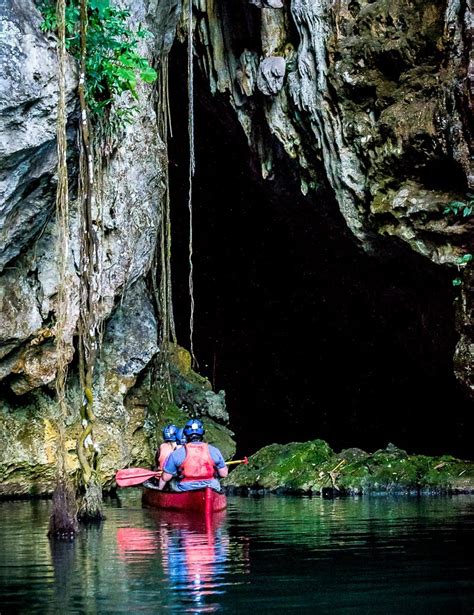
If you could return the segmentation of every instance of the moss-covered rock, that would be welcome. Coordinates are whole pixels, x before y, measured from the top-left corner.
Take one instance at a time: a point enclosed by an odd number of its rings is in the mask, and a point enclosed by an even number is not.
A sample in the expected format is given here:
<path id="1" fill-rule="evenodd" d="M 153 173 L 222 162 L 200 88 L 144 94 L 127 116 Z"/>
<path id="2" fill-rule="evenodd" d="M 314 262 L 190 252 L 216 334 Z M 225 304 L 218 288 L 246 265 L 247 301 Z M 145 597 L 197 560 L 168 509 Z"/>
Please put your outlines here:
<path id="1" fill-rule="evenodd" d="M 170 382 L 172 390 L 173 402 L 169 400 L 164 388 L 159 385 L 152 389 L 148 396 L 147 429 L 152 447 L 156 449 L 162 441 L 162 429 L 167 424 L 172 423 L 182 427 L 189 418 L 198 416 L 202 418 L 206 432 L 205 440 L 220 449 L 225 459 L 233 458 L 236 449 L 232 431 L 223 424 L 228 422 L 228 415 L 225 409 L 224 392 L 214 393 L 210 382 L 192 369 L 191 355 L 188 351 L 178 345 L 170 344 L 168 350 L 168 356 L 170 371 Z"/>
<path id="2" fill-rule="evenodd" d="M 437 493 L 474 492 L 474 463 L 456 459 L 450 456 L 434 457 L 422 455 L 410 455 L 390 443 L 386 448 L 370 454 L 358 449 L 348 449 L 336 455 L 323 440 L 315 440 L 306 443 L 274 444 L 263 448 L 251 457 L 247 466 L 241 466 L 231 472 L 225 483 L 228 488 L 237 489 L 337 495 L 383 493 Z"/>
<path id="3" fill-rule="evenodd" d="M 220 422 L 226 423 L 229 419 L 225 404 L 225 391 L 214 392 L 208 379 L 195 372 L 192 368 L 191 356 L 188 351 L 177 345 L 170 344 L 168 354 L 170 365 L 170 374 L 174 400 L 178 406 L 187 411 L 191 416 L 207 416 Z"/>
<path id="4" fill-rule="evenodd" d="M 162 401 L 162 390 L 158 385 L 150 390 L 149 371 L 136 385 L 136 376 L 125 371 L 130 362 L 123 363 L 121 369 L 107 369 L 107 361 L 110 356 L 110 348 L 104 354 L 104 366 L 100 365 L 97 374 L 97 395 L 95 401 L 96 422 L 93 433 L 94 441 L 100 449 L 99 478 L 105 489 L 113 488 L 116 470 L 126 467 L 153 467 L 156 448 L 161 441 L 162 427 L 169 422 L 184 425 L 196 408 L 194 393 L 200 401 L 203 389 L 212 394 L 207 381 L 191 370 L 189 355 L 184 349 L 179 354 L 180 359 L 174 368 L 179 375 L 178 365 L 183 369 L 182 380 L 190 383 L 188 396 L 191 412 L 174 404 Z M 54 397 L 39 390 L 24 397 L 21 404 L 12 405 L 0 399 L 0 439 L 2 446 L 0 453 L 0 497 L 40 496 L 52 494 L 56 478 L 58 431 L 58 407 Z M 69 414 L 66 421 L 67 467 L 72 477 L 78 470 L 76 443 L 80 429 L 80 411 L 82 397 L 77 377 L 73 374 L 70 379 L 68 393 Z M 231 430 L 205 415 L 206 440 L 220 449 L 227 460 L 236 452 Z M 127 347 L 136 358 L 139 354 L 133 351 L 134 347 L 129 343 Z"/>
<path id="5" fill-rule="evenodd" d="M 0 453 L 0 496 L 9 497 L 49 495 L 55 489 L 58 441 L 58 408 L 55 399 L 36 390 L 28 396 L 28 402 L 14 407 L 0 401 L 0 439 L 2 446 Z M 99 470 L 100 479 L 105 488 L 112 486 L 116 469 L 129 466 L 141 466 L 148 463 L 152 455 L 146 428 L 146 406 L 135 398 L 127 407 L 127 412 L 115 412 L 112 400 L 108 406 L 97 405 L 97 420 L 93 433 L 94 439 L 101 451 Z M 74 476 L 79 467 L 76 452 L 77 438 L 81 430 L 79 409 L 82 399 L 78 383 L 73 381 L 68 392 L 69 414 L 66 421 L 66 462 L 69 473 Z"/>
<path id="6" fill-rule="evenodd" d="M 241 487 L 250 487 L 258 489 L 298 491 L 306 492 L 321 491 L 321 480 L 319 474 L 319 468 L 330 459 L 334 457 L 334 453 L 327 443 L 321 440 L 315 440 L 306 443 L 272 444 L 261 449 L 249 458 L 249 464 L 240 466 L 232 472 L 226 481 L 226 486 Z"/>
<path id="7" fill-rule="evenodd" d="M 149 410 L 154 422 L 155 436 L 153 440 L 156 449 L 162 441 L 161 433 L 164 426 L 171 423 L 182 427 L 191 416 L 185 410 L 181 409 L 174 403 L 161 403 L 158 395 L 154 392 L 151 397 L 149 406 Z M 233 438 L 233 432 L 226 427 L 207 417 L 203 421 L 206 432 L 205 437 L 206 442 L 215 446 L 220 449 L 225 459 L 231 459 L 235 453 L 236 447 Z"/>

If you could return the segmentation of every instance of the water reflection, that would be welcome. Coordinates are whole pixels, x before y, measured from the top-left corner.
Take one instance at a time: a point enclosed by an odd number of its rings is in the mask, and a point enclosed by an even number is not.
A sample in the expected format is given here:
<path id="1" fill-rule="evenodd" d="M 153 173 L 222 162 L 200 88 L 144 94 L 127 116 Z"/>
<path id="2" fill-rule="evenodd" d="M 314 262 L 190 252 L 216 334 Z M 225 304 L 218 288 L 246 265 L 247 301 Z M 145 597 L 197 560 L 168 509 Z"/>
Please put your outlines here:
<path id="1" fill-rule="evenodd" d="M 53 565 L 55 582 L 54 587 L 57 604 L 66 604 L 71 593 L 73 584 L 72 577 L 72 571 L 74 570 L 75 550 L 74 541 L 64 541 L 50 540 L 51 560 Z"/>
<path id="2" fill-rule="evenodd" d="M 197 515 L 173 512 L 148 510 L 147 514 L 153 521 L 155 529 L 135 527 L 117 528 L 117 550 L 120 558 L 125 562 L 149 561 L 152 554 L 159 557 L 169 587 L 189 610 L 200 612 L 213 612 L 219 609 L 219 602 L 209 601 L 209 597 L 225 594 L 224 577 L 229 567 L 230 543 L 228 531 L 225 524 L 226 512 L 224 511 L 210 515 Z M 232 549 L 233 564 L 240 570 L 249 571 L 248 559 L 249 553 L 245 539 L 240 542 L 240 548 Z"/>
<path id="3" fill-rule="evenodd" d="M 155 531 L 150 529 L 142 528 L 125 527 L 117 529 L 117 552 L 120 560 L 126 562 L 144 560 L 148 561 L 149 557 L 157 551 L 158 547 L 158 538 Z"/>
<path id="4" fill-rule="evenodd" d="M 276 498 L 229 498 L 228 512 L 207 518 L 142 509 L 138 493 L 125 497 L 121 506 L 108 501 L 106 523 L 82 531 L 73 543 L 49 542 L 46 536 L 51 502 L 0 502 L 0 611 L 7 613 L 183 613 L 244 613 L 258 609 L 263 613 L 290 611 L 329 613 L 413 613 L 420 615 L 439 613 L 471 613 L 474 602 L 473 562 L 474 498 L 390 499 L 336 500 Z"/>

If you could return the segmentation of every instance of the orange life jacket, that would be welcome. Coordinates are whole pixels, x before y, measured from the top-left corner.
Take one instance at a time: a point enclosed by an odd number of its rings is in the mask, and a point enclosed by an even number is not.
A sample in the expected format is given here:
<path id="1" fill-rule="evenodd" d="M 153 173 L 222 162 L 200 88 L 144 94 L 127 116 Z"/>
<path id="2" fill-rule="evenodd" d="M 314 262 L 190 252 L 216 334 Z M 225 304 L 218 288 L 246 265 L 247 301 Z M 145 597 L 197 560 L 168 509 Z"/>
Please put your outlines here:
<path id="1" fill-rule="evenodd" d="M 174 451 L 174 445 L 170 442 L 163 442 L 160 446 L 158 457 L 157 467 L 162 470 L 169 455 Z"/>
<path id="2" fill-rule="evenodd" d="M 184 482 L 189 481 L 211 479 L 215 477 L 215 463 L 212 458 L 210 453 L 208 444 L 204 443 L 188 443 L 184 445 L 186 452 L 186 456 L 184 461 L 180 468 L 180 480 Z"/>

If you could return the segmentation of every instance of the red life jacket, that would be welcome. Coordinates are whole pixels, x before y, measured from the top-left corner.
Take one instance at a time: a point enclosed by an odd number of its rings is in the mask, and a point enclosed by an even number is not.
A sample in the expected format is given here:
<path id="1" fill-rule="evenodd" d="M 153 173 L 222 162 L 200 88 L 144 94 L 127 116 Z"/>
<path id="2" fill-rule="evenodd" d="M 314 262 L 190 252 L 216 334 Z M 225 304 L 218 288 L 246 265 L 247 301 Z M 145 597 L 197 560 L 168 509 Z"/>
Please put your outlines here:
<path id="1" fill-rule="evenodd" d="M 187 443 L 184 447 L 186 452 L 186 456 L 184 461 L 180 468 L 181 481 L 185 482 L 190 481 L 211 479 L 215 477 L 215 463 L 212 458 L 209 449 L 208 443 Z"/>
<path id="2" fill-rule="evenodd" d="M 168 457 L 174 450 L 173 444 L 170 442 L 165 442 L 160 445 L 157 468 L 163 470 L 166 461 Z"/>

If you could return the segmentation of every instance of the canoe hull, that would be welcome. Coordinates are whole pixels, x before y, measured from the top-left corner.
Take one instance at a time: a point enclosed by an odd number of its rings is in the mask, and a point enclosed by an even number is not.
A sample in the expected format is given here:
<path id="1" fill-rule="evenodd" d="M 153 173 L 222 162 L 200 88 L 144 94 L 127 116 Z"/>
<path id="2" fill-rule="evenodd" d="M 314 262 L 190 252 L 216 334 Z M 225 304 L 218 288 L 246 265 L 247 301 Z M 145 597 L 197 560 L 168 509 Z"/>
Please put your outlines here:
<path id="1" fill-rule="evenodd" d="M 179 493 L 160 491 L 156 489 L 144 487 L 142 501 L 145 506 L 167 510 L 171 510 L 184 512 L 203 513 L 207 514 L 224 510 L 227 505 L 226 496 L 216 492 L 209 488 Z"/>

